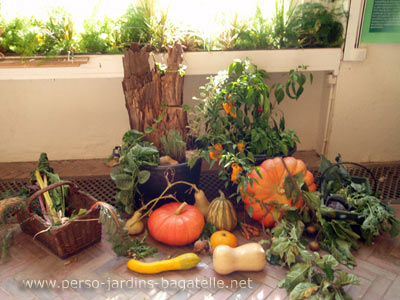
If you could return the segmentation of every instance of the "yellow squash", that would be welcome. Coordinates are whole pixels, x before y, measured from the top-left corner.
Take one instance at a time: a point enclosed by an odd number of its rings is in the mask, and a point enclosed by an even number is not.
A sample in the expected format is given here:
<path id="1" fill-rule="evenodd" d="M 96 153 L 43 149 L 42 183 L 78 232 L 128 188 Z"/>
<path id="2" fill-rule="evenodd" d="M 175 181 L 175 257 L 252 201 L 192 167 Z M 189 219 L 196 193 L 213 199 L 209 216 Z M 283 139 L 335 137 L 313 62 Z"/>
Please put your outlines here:
<path id="1" fill-rule="evenodd" d="M 159 261 L 151 262 L 147 263 L 132 259 L 128 261 L 128 268 L 133 271 L 138 273 L 145 274 L 155 274 L 166 271 L 177 270 L 185 270 L 193 268 L 200 262 L 200 258 L 194 253 L 186 253 L 171 259 Z"/>

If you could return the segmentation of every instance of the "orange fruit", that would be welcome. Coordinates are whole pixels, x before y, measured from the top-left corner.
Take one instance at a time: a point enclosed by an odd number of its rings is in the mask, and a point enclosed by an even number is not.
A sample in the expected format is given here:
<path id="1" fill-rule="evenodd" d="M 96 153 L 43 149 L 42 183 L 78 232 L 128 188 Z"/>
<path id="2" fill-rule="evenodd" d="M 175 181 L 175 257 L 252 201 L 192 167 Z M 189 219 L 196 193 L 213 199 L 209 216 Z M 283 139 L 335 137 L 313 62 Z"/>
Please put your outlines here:
<path id="1" fill-rule="evenodd" d="M 212 234 L 210 238 L 210 243 L 211 247 L 215 249 L 217 246 L 222 245 L 227 245 L 233 248 L 237 247 L 238 242 L 237 238 L 235 235 L 228 231 L 224 230 L 219 230 Z"/>

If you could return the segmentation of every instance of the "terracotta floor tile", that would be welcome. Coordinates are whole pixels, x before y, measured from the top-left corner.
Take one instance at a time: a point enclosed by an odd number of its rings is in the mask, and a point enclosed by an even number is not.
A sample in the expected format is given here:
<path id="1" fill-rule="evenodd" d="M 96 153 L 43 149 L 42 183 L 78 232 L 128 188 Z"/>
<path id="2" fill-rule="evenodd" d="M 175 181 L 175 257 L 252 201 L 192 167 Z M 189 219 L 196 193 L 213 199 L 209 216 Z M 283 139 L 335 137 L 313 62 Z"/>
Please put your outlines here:
<path id="1" fill-rule="evenodd" d="M 14 300 L 17 298 L 12 297 L 9 293 L 4 290 L 5 289 L 0 288 L 0 299 L 5 300 Z"/>
<path id="2" fill-rule="evenodd" d="M 288 295 L 287 291 L 285 289 L 281 289 L 277 288 L 279 289 L 274 289 L 271 294 L 268 295 L 266 299 L 269 300 L 285 300 Z"/>
<path id="3" fill-rule="evenodd" d="M 250 278 L 256 282 L 259 282 L 264 284 L 272 288 L 274 288 L 278 286 L 279 280 L 269 275 L 269 265 L 267 265 L 263 272 L 243 272 L 242 275 L 247 278 Z"/>
<path id="4" fill-rule="evenodd" d="M 361 277 L 360 280 L 361 281 L 360 285 L 353 285 L 345 287 L 345 291 L 355 300 L 363 299 L 363 298 L 370 286 L 371 285 L 371 281 L 368 280 Z"/>
<path id="5" fill-rule="evenodd" d="M 374 263 L 367 261 L 356 259 L 357 265 L 356 269 L 358 266 L 364 269 L 369 272 L 373 273 L 380 276 L 384 276 L 391 280 L 393 280 L 396 278 L 396 274 L 391 271 L 392 270 L 385 269 L 385 267 L 378 264 L 378 265 Z M 359 275 L 362 276 L 362 273 Z"/>
<path id="6" fill-rule="evenodd" d="M 265 285 L 260 285 L 256 291 L 250 295 L 247 299 L 252 300 L 262 300 L 267 298 L 270 293 L 274 290 L 272 287 Z"/>
<path id="7" fill-rule="evenodd" d="M 388 289 L 392 284 L 392 281 L 384 277 L 379 277 L 374 281 L 372 282 L 362 299 L 365 300 L 371 300 L 382 299 Z"/>
<path id="8" fill-rule="evenodd" d="M 398 276 L 392 283 L 391 285 L 385 294 L 383 299 L 386 300 L 390 300 L 399 299 L 400 297 L 400 276 Z"/>
<path id="9" fill-rule="evenodd" d="M 374 256 L 370 256 L 367 261 L 375 265 L 379 266 L 384 269 L 389 271 L 397 275 L 400 275 L 400 268 L 399 266 L 394 264 L 391 262 L 381 258 L 378 258 Z"/>
<path id="10" fill-rule="evenodd" d="M 210 300 L 225 300 L 232 296 L 232 292 L 226 289 L 222 289 L 215 293 Z"/>
<path id="11" fill-rule="evenodd" d="M 19 299 L 30 300 L 35 298 L 34 294 L 32 293 L 30 289 L 26 288 L 25 288 L 12 278 L 7 279 L 7 280 L 0 282 L 0 288 L 1 288 L 7 293 L 13 297 L 17 299 Z"/>
<path id="12" fill-rule="evenodd" d="M 145 293 L 141 292 L 135 292 L 134 294 L 128 295 L 128 299 L 131 300 L 140 300 L 149 299 L 147 295 Z"/>
<path id="13" fill-rule="evenodd" d="M 210 291 L 206 290 L 199 290 L 198 292 L 194 294 L 189 298 L 187 299 L 192 300 L 199 300 L 212 299 L 212 293 Z"/>
<path id="14" fill-rule="evenodd" d="M 80 295 L 75 292 L 74 290 L 68 288 L 66 289 L 58 289 L 55 291 L 57 295 L 63 299 L 63 300 L 67 300 L 82 299 Z"/>
<path id="15" fill-rule="evenodd" d="M 250 289 L 249 287 L 240 288 L 235 292 L 227 299 L 231 300 L 237 300 L 246 299 L 256 291 L 260 285 L 260 284 L 253 283 Z"/>

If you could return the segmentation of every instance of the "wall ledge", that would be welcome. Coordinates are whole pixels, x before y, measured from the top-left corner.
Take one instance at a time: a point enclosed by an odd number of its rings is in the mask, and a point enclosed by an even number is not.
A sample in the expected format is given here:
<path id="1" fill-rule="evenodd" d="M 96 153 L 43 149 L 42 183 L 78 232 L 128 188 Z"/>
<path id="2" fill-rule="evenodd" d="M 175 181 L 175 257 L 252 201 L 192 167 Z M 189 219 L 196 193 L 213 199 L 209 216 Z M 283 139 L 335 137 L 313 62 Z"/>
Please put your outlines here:
<path id="1" fill-rule="evenodd" d="M 339 73 L 340 64 L 342 57 L 342 48 L 326 48 L 324 49 L 304 49 L 270 50 L 228 51 L 198 52 L 188 52 L 184 53 L 184 57 L 183 64 L 187 66 L 185 75 L 204 75 L 215 74 L 219 71 L 227 69 L 234 59 L 244 59 L 248 58 L 259 67 L 271 73 L 280 72 L 286 72 L 301 65 L 307 66 L 309 71 L 324 71 L 331 72 L 336 75 Z M 123 78 L 122 55 L 90 55 L 83 57 L 75 56 L 74 60 L 82 59 L 86 61 L 72 65 L 53 64 L 49 66 L 44 64 L 39 67 L 30 65 L 22 65 L 18 67 L 12 67 L 6 66 L 0 67 L 0 80 L 29 80 L 52 79 L 107 78 Z M 166 54 L 154 54 L 154 59 L 158 62 L 166 62 Z M 72 63 L 63 61 L 63 63 Z"/>

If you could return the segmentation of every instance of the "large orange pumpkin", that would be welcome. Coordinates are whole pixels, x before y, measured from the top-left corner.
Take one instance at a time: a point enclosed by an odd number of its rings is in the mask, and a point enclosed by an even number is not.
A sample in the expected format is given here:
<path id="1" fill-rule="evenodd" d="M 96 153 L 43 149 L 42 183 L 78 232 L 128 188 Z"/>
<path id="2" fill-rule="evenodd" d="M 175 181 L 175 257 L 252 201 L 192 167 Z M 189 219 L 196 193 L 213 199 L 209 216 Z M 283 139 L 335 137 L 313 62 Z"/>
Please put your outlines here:
<path id="1" fill-rule="evenodd" d="M 195 207 L 186 203 L 182 203 L 172 202 L 173 203 L 166 204 L 153 211 L 150 216 L 147 223 L 150 235 L 156 240 L 169 245 L 178 246 L 186 245 L 191 243 L 198 239 L 202 232 L 205 224 L 204 217 L 198 208 Z"/>
<path id="2" fill-rule="evenodd" d="M 252 218 L 262 223 L 263 217 L 267 213 L 266 209 L 256 202 L 258 200 L 266 204 L 269 209 L 276 219 L 280 219 L 283 212 L 276 210 L 271 202 L 276 202 L 280 204 L 286 204 L 293 206 L 292 199 L 288 199 L 285 194 L 284 185 L 284 181 L 288 174 L 281 157 L 276 157 L 276 158 L 265 160 L 259 167 L 260 177 L 255 170 L 254 170 L 247 175 L 255 180 L 252 185 L 248 184 L 246 191 L 250 197 L 248 197 L 242 192 L 242 199 L 245 204 L 245 207 L 248 212 L 250 206 L 253 208 Z M 303 173 L 305 183 L 311 192 L 316 190 L 316 186 L 314 182 L 314 177 L 310 171 L 308 171 L 304 162 L 293 157 L 287 157 L 283 159 L 291 175 Z M 264 224 L 266 227 L 270 227 L 274 226 L 274 220 L 271 214 L 267 214 L 264 219 Z M 297 208 L 301 207 L 303 203 L 301 195 L 294 206 Z"/>

